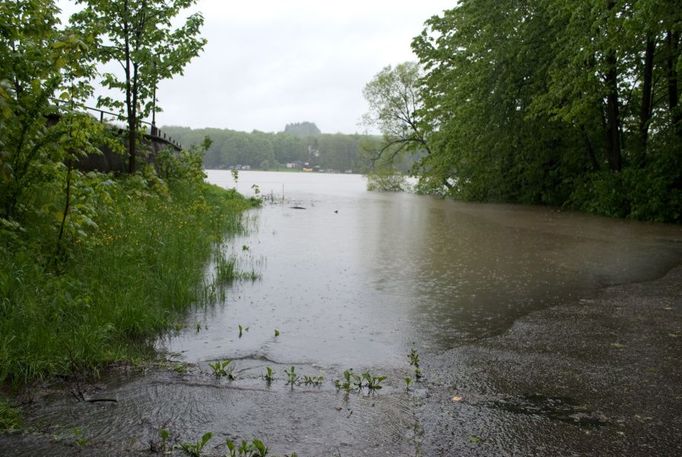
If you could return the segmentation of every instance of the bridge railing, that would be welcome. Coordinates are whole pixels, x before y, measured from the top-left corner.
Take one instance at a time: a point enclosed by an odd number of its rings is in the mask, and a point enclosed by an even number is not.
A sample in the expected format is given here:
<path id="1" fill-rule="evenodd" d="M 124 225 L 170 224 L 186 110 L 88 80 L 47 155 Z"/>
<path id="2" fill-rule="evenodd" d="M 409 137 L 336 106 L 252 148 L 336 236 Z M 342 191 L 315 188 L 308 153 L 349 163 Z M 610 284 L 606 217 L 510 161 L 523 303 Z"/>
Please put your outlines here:
<path id="1" fill-rule="evenodd" d="M 152 140 L 167 144 L 173 147 L 177 150 L 181 150 L 182 146 L 179 142 L 148 121 L 140 120 L 140 123 L 149 127 L 149 133 L 147 134 Z M 100 122 L 105 123 L 105 115 L 110 117 L 117 121 L 123 122 L 127 122 L 127 117 L 117 113 L 90 106 L 79 104 L 79 107 L 87 111 L 97 113 Z M 65 103 L 57 99 L 53 100 L 57 105 Z"/>

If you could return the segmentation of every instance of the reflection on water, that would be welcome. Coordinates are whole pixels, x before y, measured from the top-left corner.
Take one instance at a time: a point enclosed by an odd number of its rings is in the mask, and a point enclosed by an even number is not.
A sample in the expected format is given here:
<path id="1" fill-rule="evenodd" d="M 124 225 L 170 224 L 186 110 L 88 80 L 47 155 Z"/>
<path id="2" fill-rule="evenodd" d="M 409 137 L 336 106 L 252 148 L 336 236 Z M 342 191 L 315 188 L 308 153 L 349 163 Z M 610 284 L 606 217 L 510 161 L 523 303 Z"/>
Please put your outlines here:
<path id="1" fill-rule="evenodd" d="M 241 282 L 229 290 L 225 301 L 189 317 L 189 330 L 163 343 L 169 351 L 182 352 L 188 361 L 228 357 L 261 356 L 283 363 L 310 363 L 325 366 L 402 366 L 410 346 L 415 343 L 421 350 L 436 351 L 506 330 L 520 315 L 578 297 L 588 295 L 604 285 L 656 278 L 682 258 L 682 230 L 678 227 L 638 223 L 522 206 L 469 204 L 413 195 L 366 192 L 362 176 L 258 172 L 240 172 L 237 188 L 250 195 L 256 183 L 262 194 L 274 195 L 279 202 L 251 212 L 254 221 L 251 233 L 232 242 L 244 262 L 267 259 L 258 266 L 263 279 L 253 282 Z M 209 171 L 209 181 L 227 187 L 235 186 L 228 171 Z M 250 328 L 240 339 L 237 330 L 239 324 Z M 195 332 L 195 322 L 202 322 L 202 331 Z M 280 337 L 273 336 L 275 327 L 281 331 Z"/>

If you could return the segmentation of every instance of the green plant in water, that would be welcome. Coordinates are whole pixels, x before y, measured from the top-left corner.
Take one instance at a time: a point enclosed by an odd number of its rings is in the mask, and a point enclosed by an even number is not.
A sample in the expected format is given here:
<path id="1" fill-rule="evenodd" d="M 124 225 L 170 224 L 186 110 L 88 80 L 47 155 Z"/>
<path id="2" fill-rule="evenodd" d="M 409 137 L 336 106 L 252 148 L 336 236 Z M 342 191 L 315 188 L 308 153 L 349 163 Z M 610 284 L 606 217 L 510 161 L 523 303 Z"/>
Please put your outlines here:
<path id="1" fill-rule="evenodd" d="M 299 376 L 296 374 L 294 365 L 289 370 L 285 370 L 285 374 L 287 375 L 287 384 L 293 386 L 299 380 Z"/>
<path id="2" fill-rule="evenodd" d="M 386 376 L 374 376 L 368 370 L 360 375 L 354 374 L 352 369 L 343 371 L 343 380 L 336 380 L 335 385 L 338 390 L 343 390 L 347 392 L 354 390 L 358 391 L 366 387 L 370 391 L 378 390 L 382 388 L 381 384 L 386 378 Z"/>
<path id="3" fill-rule="evenodd" d="M 160 451 L 162 455 L 170 454 L 172 452 L 171 451 L 168 447 L 168 443 L 170 439 L 171 434 L 169 430 L 165 428 L 161 428 L 159 431 L 159 435 L 161 440 L 160 447 L 159 451 Z"/>
<path id="4" fill-rule="evenodd" d="M 88 440 L 83 434 L 82 430 L 78 427 L 77 427 L 73 429 L 74 438 L 74 444 L 78 446 L 79 447 L 83 447 L 87 445 L 88 444 Z"/>
<path id="5" fill-rule="evenodd" d="M 267 457 L 269 450 L 262 441 L 254 438 L 251 442 L 249 442 L 242 440 L 241 444 L 237 447 L 234 442 L 228 439 L 226 441 L 226 445 L 228 449 L 228 453 L 225 457 Z"/>
<path id="6" fill-rule="evenodd" d="M 230 365 L 232 361 L 228 359 L 224 360 L 217 361 L 213 363 L 208 363 L 216 377 L 226 377 L 231 380 L 234 380 L 235 378 L 233 374 L 233 369 L 234 367 Z"/>
<path id="7" fill-rule="evenodd" d="M 188 367 L 187 365 L 182 363 L 178 363 L 173 367 L 173 371 L 174 371 L 179 374 L 186 374 L 188 371 Z"/>
<path id="8" fill-rule="evenodd" d="M 413 347 L 408 355 L 409 364 L 414 367 L 415 378 L 418 382 L 422 377 L 422 372 L 420 368 L 420 361 L 419 356 L 416 350 Z"/>
<path id="9" fill-rule="evenodd" d="M 274 335 L 275 337 L 279 337 L 280 335 L 280 331 L 277 329 L 274 330 Z"/>
<path id="10" fill-rule="evenodd" d="M 215 275 L 215 282 L 219 284 L 225 284 L 229 283 L 234 280 L 237 276 L 236 259 L 233 257 L 226 258 L 222 253 L 218 255 L 216 260 Z"/>
<path id="11" fill-rule="evenodd" d="M 362 385 L 371 391 L 380 389 L 382 388 L 381 384 L 386 378 L 386 376 L 376 376 L 372 375 L 369 371 L 365 371 L 361 376 L 363 384 Z"/>
<path id="12" fill-rule="evenodd" d="M 213 436 L 212 432 L 207 432 L 196 442 L 185 442 L 180 444 L 180 449 L 186 454 L 192 457 L 201 457 L 203 449 Z"/>
<path id="13" fill-rule="evenodd" d="M 238 324 L 238 337 L 240 338 L 242 337 L 244 332 L 248 332 L 249 328 L 250 327 L 245 327 L 240 324 Z"/>
<path id="14" fill-rule="evenodd" d="M 0 399 L 0 432 L 7 431 L 12 431 L 20 429 L 22 424 L 20 412 L 17 409 L 10 406 L 4 399 Z"/>
<path id="15" fill-rule="evenodd" d="M 312 376 L 304 375 L 303 379 L 303 383 L 306 385 L 320 386 L 324 381 L 324 376 L 322 375 L 316 376 Z"/>
<path id="16" fill-rule="evenodd" d="M 350 392 L 354 387 L 360 381 L 360 377 L 354 374 L 352 368 L 343 372 L 343 381 L 339 380 L 336 380 L 335 383 L 336 388 L 340 390 L 344 390 L 346 392 Z"/>
<path id="17" fill-rule="evenodd" d="M 406 377 L 404 378 L 406 389 L 407 390 L 409 391 L 412 384 L 412 378 L 408 377 Z"/>
<path id="18" fill-rule="evenodd" d="M 274 379 L 274 370 L 270 367 L 266 367 L 266 371 L 263 377 L 269 385 Z"/>

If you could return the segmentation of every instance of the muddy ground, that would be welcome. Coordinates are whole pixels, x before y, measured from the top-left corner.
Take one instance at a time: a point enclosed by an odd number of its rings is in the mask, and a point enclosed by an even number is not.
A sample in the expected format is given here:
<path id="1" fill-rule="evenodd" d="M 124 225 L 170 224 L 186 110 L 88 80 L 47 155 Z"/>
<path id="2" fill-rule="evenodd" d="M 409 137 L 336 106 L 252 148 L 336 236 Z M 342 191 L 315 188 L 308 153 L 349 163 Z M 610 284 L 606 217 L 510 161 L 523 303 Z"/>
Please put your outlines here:
<path id="1" fill-rule="evenodd" d="M 283 372 L 288 362 L 268 360 L 257 353 L 236 362 L 236 381 L 214 378 L 206 364 L 189 366 L 187 371 L 171 369 L 174 365 L 132 371 L 118 370 L 104 382 L 83 385 L 41 386 L 22 396 L 26 431 L 0 436 L 0 456 L 53 456 L 160 455 L 159 429 L 166 428 L 171 432 L 170 445 L 197 439 L 206 430 L 215 433 L 203 455 L 225 455 L 224 439 L 261 438 L 276 456 L 295 451 L 301 456 L 500 456 L 511 455 L 560 456 L 587 455 L 614 456 L 682 456 L 682 266 L 655 281 L 610 287 L 589 298 L 536 312 L 517 320 L 507 332 L 441 353 L 420 353 L 424 380 L 406 393 L 402 379 L 412 373 L 406 359 L 404 370 L 371 370 L 388 376 L 383 389 L 376 392 L 337 392 L 332 383 L 346 367 L 297 365 L 299 374 L 324 374 L 327 380 L 322 386 L 286 385 Z M 260 376 L 266 366 L 274 367 L 280 377 L 268 386 Z M 177 448 L 172 455 L 184 455 Z"/>

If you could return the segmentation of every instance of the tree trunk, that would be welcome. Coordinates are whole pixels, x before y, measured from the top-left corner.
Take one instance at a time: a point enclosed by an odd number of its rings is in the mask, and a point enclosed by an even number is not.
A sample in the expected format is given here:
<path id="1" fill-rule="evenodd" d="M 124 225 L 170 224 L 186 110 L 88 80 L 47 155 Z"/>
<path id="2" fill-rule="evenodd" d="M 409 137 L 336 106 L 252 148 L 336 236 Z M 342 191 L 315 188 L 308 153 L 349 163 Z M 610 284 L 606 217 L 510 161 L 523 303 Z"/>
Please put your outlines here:
<path id="1" fill-rule="evenodd" d="M 130 45 L 130 28 L 129 23 L 130 19 L 129 2 L 126 0 L 124 2 L 124 50 L 125 54 L 126 104 L 127 124 L 128 130 L 127 134 L 128 150 L 128 171 L 130 174 L 134 173 L 136 165 L 136 146 L 137 140 L 135 127 L 137 123 L 135 117 L 134 102 L 131 98 L 132 94 L 131 79 L 131 63 L 132 59 Z"/>
<path id="2" fill-rule="evenodd" d="M 679 109 L 679 101 L 678 78 L 676 67 L 679 51 L 679 32 L 668 31 L 666 35 L 667 55 L 667 70 L 668 92 L 669 105 L 673 129 L 677 136 L 682 137 L 682 110 Z"/>
<path id="3" fill-rule="evenodd" d="M 650 35 L 647 38 L 644 60 L 644 65 L 642 79 L 642 95 L 640 111 L 639 128 L 639 148 L 635 157 L 635 161 L 638 166 L 643 166 L 645 158 L 648 140 L 648 130 L 652 114 L 653 100 L 653 73 L 655 46 L 656 45 L 654 37 Z"/>

